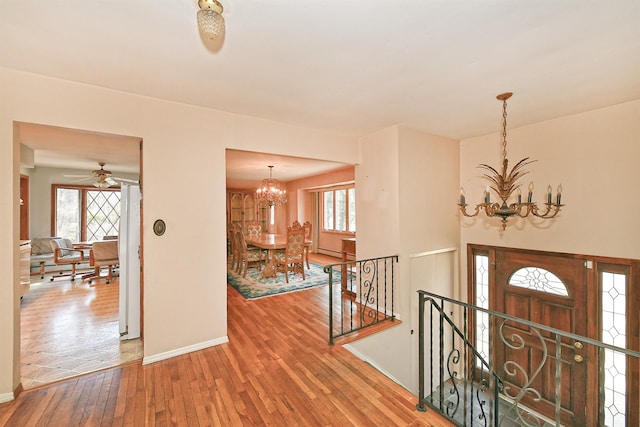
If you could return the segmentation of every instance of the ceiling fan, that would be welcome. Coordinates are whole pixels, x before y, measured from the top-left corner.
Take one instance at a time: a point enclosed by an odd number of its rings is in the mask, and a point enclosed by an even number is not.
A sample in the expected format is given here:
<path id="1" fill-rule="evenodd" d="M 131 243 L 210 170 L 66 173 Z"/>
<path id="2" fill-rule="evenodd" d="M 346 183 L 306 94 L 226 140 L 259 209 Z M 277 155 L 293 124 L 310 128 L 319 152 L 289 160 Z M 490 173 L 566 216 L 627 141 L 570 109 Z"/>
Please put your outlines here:
<path id="1" fill-rule="evenodd" d="M 79 182 L 87 180 L 94 179 L 93 186 L 100 188 L 107 188 L 118 184 L 119 183 L 127 183 L 138 184 L 139 182 L 135 180 L 112 176 L 112 172 L 104 169 L 105 163 L 103 162 L 99 162 L 100 169 L 93 170 L 90 175 L 64 175 L 65 177 L 72 178 L 82 178 L 72 182 Z"/>

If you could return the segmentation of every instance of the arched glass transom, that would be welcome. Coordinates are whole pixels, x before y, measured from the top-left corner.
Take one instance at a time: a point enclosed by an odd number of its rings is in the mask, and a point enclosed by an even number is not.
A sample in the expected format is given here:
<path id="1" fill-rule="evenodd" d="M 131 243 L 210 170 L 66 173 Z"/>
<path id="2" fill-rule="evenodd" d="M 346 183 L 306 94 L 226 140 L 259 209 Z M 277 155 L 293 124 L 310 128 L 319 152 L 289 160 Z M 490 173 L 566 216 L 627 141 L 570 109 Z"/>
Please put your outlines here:
<path id="1" fill-rule="evenodd" d="M 516 271 L 511 277 L 509 281 L 509 285 L 546 293 L 564 296 L 569 296 L 567 289 L 563 282 L 554 274 L 547 270 L 537 267 L 525 267 Z"/>

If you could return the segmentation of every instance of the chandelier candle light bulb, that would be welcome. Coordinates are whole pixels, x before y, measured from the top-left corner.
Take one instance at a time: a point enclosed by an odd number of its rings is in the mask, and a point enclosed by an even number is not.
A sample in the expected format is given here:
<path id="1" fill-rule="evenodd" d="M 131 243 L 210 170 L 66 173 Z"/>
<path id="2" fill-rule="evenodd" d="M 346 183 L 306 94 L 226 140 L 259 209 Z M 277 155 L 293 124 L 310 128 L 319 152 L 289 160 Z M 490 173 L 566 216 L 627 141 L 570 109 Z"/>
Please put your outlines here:
<path id="1" fill-rule="evenodd" d="M 489 185 L 485 188 L 483 196 L 484 202 L 477 205 L 472 213 L 468 213 L 466 209 L 467 205 L 464 196 L 464 190 L 461 186 L 459 208 L 463 216 L 470 217 L 476 217 L 482 210 L 489 217 L 497 217 L 501 219 L 502 230 L 505 230 L 509 218 L 517 216 L 524 218 L 530 215 L 544 219 L 554 218 L 560 211 L 562 206 L 561 201 L 562 185 L 558 186 L 555 205 L 553 202 L 552 185 L 547 186 L 547 196 L 544 210 L 533 201 L 533 182 L 529 183 L 526 203 L 522 203 L 522 196 L 520 185 L 517 181 L 528 172 L 523 169 L 534 161 L 527 157 L 521 160 L 509 171 L 508 168 L 506 130 L 506 122 L 507 114 L 506 109 L 507 101 L 513 93 L 504 93 L 497 96 L 497 99 L 503 102 L 502 163 L 500 171 L 486 164 L 480 164 L 478 167 L 488 171 L 482 176 L 494 185 Z M 491 203 L 491 189 L 497 194 L 502 203 Z M 517 202 L 509 203 L 514 191 Z"/>
<path id="2" fill-rule="evenodd" d="M 561 196 L 562 190 L 562 186 L 560 183 L 557 188 L 557 197 L 556 204 L 559 205 L 561 204 Z"/>

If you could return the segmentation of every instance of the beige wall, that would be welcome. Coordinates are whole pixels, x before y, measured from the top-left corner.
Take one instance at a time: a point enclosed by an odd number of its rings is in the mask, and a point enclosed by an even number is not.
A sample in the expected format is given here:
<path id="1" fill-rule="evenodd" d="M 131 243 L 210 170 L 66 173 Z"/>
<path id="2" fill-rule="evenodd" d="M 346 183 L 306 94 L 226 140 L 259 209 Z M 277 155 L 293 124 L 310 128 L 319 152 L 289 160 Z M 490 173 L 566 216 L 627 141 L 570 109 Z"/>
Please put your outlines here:
<path id="1" fill-rule="evenodd" d="M 357 258 L 361 259 L 398 254 L 399 258 L 394 310 L 402 322 L 399 326 L 353 343 L 349 347 L 352 351 L 413 392 L 417 394 L 417 334 L 412 334 L 412 330 L 417 332 L 417 289 L 423 289 L 430 278 L 434 283 L 434 288 L 446 295 L 453 292 L 455 274 L 453 257 L 448 255 L 439 263 L 441 272 L 431 272 L 430 277 L 423 274 L 433 263 L 433 258 L 424 253 L 458 246 L 459 225 L 454 205 L 449 202 L 449 194 L 457 194 L 459 149 L 456 141 L 427 134 L 403 127 L 394 126 L 363 138 L 362 147 L 362 164 L 356 167 L 358 225 Z"/>
<path id="2" fill-rule="evenodd" d="M 637 217 L 640 210 L 640 119 L 640 100 L 544 122 L 508 131 L 508 157 L 512 163 L 528 156 L 538 161 L 529 167 L 530 173 L 523 180 L 526 187 L 531 179 L 535 182 L 534 199 L 538 202 L 543 202 L 543 193 L 549 183 L 555 188 L 559 182 L 563 187 L 563 201 L 566 205 L 556 220 L 523 219 L 512 221 L 504 233 L 500 231 L 495 220 L 483 218 L 463 219 L 461 230 L 461 271 L 466 271 L 465 247 L 469 243 L 473 243 L 551 251 L 640 259 L 640 222 Z M 468 204 L 479 202 L 486 181 L 480 178 L 482 172 L 475 166 L 480 163 L 495 165 L 500 161 L 500 138 L 497 134 L 460 141 L 460 179 L 465 188 Z"/>
<path id="3" fill-rule="evenodd" d="M 355 170 L 353 166 L 348 166 L 343 168 L 338 169 L 325 173 L 297 180 L 287 182 L 287 192 L 289 196 L 289 202 L 287 205 L 287 221 L 285 225 L 291 225 L 293 221 L 297 219 L 301 224 L 308 220 L 318 228 L 318 239 L 314 244 L 314 248 L 322 249 L 322 253 L 335 256 L 340 256 L 341 247 L 343 238 L 348 237 L 353 237 L 353 233 L 324 232 L 319 228 L 318 224 L 314 224 L 314 214 L 312 202 L 313 192 L 318 190 L 318 188 L 334 185 L 353 183 L 355 179 Z M 285 227 L 282 232 L 286 231 Z"/>
<path id="4" fill-rule="evenodd" d="M 144 358 L 149 362 L 226 341 L 226 257 L 225 148 L 262 151 L 266 145 L 272 153 L 327 160 L 353 164 L 359 162 L 358 141 L 341 135 L 288 126 L 268 121 L 216 111 L 0 68 L 0 224 L 3 236 L 14 236 L 0 240 L 0 341 L 0 398 L 5 398 L 19 383 L 18 251 L 18 221 L 19 145 L 14 145 L 13 121 L 19 121 L 140 137 L 144 142 L 143 167 L 144 178 L 143 201 L 144 205 L 143 222 L 145 293 L 144 310 L 145 339 Z M 157 218 L 165 219 L 167 232 L 160 238 L 152 233 L 151 226 Z M 182 256 L 175 248 L 189 248 L 189 256 Z M 201 197 L 204 189 L 209 197 Z"/>
<path id="5" fill-rule="evenodd" d="M 19 169 L 19 146 L 12 121 L 2 117 L 4 103 L 0 103 L 0 140 L 5 150 L 0 150 L 0 237 L 0 271 L 0 334 L 0 402 L 10 400 L 13 396 L 13 391 L 18 384 L 17 379 L 19 375 L 19 349 L 20 337 L 18 330 L 20 324 L 19 307 L 19 261 L 17 249 L 19 234 L 19 175 L 12 172 Z"/>

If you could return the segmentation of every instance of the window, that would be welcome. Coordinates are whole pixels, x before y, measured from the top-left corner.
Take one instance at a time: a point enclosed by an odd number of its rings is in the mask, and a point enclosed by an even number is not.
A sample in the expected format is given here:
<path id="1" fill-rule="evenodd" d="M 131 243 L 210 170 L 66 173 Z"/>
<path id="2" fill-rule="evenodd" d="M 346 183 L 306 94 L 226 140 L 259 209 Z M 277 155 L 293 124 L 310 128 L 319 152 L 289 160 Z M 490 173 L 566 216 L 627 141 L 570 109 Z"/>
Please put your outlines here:
<path id="1" fill-rule="evenodd" d="M 600 275 L 602 307 L 602 325 L 601 336 L 604 343 L 627 349 L 626 323 L 627 289 L 627 274 L 623 271 L 617 274 L 615 266 L 604 266 Z M 626 358 L 624 354 L 608 349 L 604 349 L 604 406 L 605 426 L 626 426 L 627 388 Z"/>
<path id="2" fill-rule="evenodd" d="M 334 189 L 322 192 L 323 214 L 323 229 L 326 231 L 334 231 L 355 233 L 356 227 L 355 187 Z"/>
<path id="3" fill-rule="evenodd" d="M 520 287 L 527 289 L 564 296 L 569 296 L 568 292 L 563 282 L 554 274 L 542 268 L 534 267 L 524 267 L 513 273 L 508 285 Z"/>
<path id="4" fill-rule="evenodd" d="M 119 235 L 120 206 L 120 189 L 102 189 L 98 190 L 94 187 L 72 186 L 64 186 L 52 185 L 54 202 L 53 223 L 53 235 L 67 238 L 75 242 L 101 240 L 107 235 Z"/>
<path id="5" fill-rule="evenodd" d="M 474 257 L 475 272 L 474 273 L 476 305 L 485 309 L 489 309 L 489 259 L 488 255 L 482 254 L 476 254 Z M 475 323 L 476 345 L 477 350 L 484 360 L 489 360 L 489 314 L 478 311 L 476 314 L 477 318 Z M 482 367 L 482 363 L 480 359 L 476 358 L 476 365 L 478 368 Z"/>

